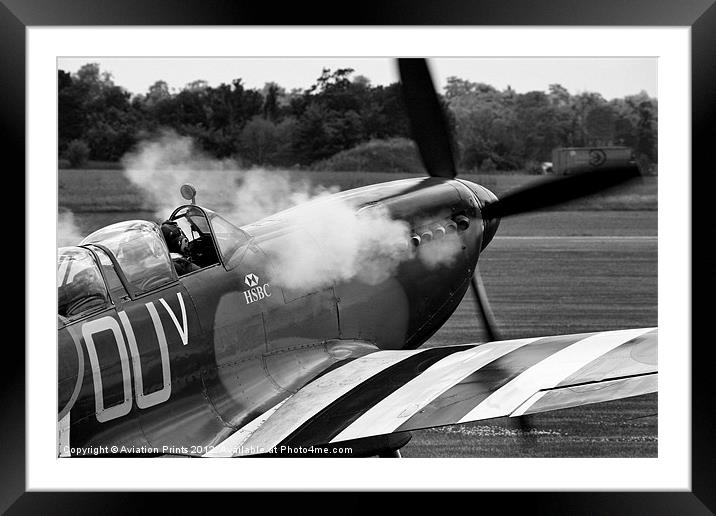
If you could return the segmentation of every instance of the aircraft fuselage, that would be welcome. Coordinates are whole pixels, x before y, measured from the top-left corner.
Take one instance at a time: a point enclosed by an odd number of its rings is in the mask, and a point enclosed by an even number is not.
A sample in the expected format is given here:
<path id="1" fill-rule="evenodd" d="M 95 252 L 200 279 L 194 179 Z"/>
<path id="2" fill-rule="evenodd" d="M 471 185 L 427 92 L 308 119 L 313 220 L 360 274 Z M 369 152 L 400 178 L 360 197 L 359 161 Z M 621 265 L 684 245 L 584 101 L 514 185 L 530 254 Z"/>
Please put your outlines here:
<path id="1" fill-rule="evenodd" d="M 290 286 L 275 282 L 275 250 L 289 246 L 299 236 L 321 251 L 329 246 L 309 230 L 292 224 L 290 210 L 241 228 L 249 237 L 230 265 L 222 261 L 140 295 L 119 296 L 107 307 L 59 326 L 58 387 L 58 419 L 60 423 L 60 453 L 76 455 L 91 446 L 110 455 L 128 453 L 200 455 L 337 363 L 379 350 L 416 348 L 428 340 L 452 314 L 464 296 L 480 252 L 497 229 L 481 220 L 480 206 L 495 197 L 483 188 L 465 181 L 428 178 L 390 182 L 335 194 L 336 199 L 349 202 L 359 210 L 387 210 L 393 218 L 408 222 L 414 240 L 405 243 L 405 255 L 390 276 L 372 284 L 356 278 Z M 459 239 L 460 247 L 446 260 L 438 263 L 421 259 L 421 247 L 448 236 Z"/>

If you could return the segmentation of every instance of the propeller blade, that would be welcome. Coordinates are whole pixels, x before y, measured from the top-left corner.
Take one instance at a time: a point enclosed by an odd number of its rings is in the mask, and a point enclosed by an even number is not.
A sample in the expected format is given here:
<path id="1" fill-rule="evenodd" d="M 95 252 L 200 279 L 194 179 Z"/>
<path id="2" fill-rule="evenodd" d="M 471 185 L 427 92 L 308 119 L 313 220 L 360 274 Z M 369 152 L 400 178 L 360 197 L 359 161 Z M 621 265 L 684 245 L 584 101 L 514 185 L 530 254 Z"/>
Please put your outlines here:
<path id="1" fill-rule="evenodd" d="M 483 218 L 488 219 L 502 218 L 508 216 L 545 208 L 604 190 L 642 176 L 639 169 L 636 165 L 618 166 L 611 165 L 602 167 L 542 181 L 513 192 L 509 192 L 494 202 L 487 205 L 481 210 Z"/>
<path id="2" fill-rule="evenodd" d="M 480 273 L 476 265 L 475 270 L 471 279 L 471 286 L 476 299 L 479 315 L 488 336 L 489 341 L 502 340 L 498 330 L 494 315 L 491 309 Z"/>
<path id="3" fill-rule="evenodd" d="M 477 266 L 471 279 L 471 286 L 477 302 L 479 315 L 482 320 L 484 327 L 490 341 L 502 340 L 502 337 L 498 330 L 494 315 L 491 309 L 480 273 Z M 533 426 L 528 416 L 522 415 L 515 418 L 509 418 L 518 433 L 522 438 L 519 443 L 519 447 L 523 450 L 528 450 L 532 443 L 532 434 Z M 499 368 L 499 358 L 497 361 Z"/>
<path id="4" fill-rule="evenodd" d="M 448 178 L 453 179 L 456 175 L 456 170 L 453 152 L 454 148 L 442 108 L 434 87 L 430 73 L 425 59 L 411 58 L 400 58 L 398 64 L 402 86 L 404 102 L 410 123 L 411 131 L 413 138 L 417 144 L 423 163 L 430 176 Z"/>

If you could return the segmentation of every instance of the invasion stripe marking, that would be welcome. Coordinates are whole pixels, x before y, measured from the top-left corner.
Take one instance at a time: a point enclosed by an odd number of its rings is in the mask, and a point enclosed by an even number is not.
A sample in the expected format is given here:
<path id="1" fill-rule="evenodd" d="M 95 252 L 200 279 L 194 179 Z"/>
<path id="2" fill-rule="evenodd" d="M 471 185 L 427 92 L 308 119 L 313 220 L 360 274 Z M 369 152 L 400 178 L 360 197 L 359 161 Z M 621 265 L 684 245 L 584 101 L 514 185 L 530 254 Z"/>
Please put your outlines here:
<path id="1" fill-rule="evenodd" d="M 561 381 L 588 363 L 618 346 L 651 330 L 647 329 L 625 330 L 600 333 L 579 341 L 566 348 L 551 355 L 527 370 L 496 391 L 462 418 L 459 423 L 503 416 L 511 413 L 523 402 L 537 391 L 554 387 Z"/>
<path id="2" fill-rule="evenodd" d="M 618 378 L 576 386 L 558 387 L 537 392 L 515 410 L 510 416 L 517 417 L 532 413 L 571 407 L 575 406 L 624 398 L 646 394 L 657 391 L 658 376 L 656 372 L 628 377 Z"/>
<path id="3" fill-rule="evenodd" d="M 423 350 L 416 354 L 388 368 L 357 386 L 332 404 L 326 407 L 315 417 L 310 420 L 283 441 L 281 445 L 309 446 L 328 443 L 334 437 L 374 405 L 426 370 L 435 363 L 452 354 L 471 348 L 475 345 L 431 348 Z"/>
<path id="4" fill-rule="evenodd" d="M 657 371 L 657 351 L 658 329 L 654 328 L 650 331 L 617 347 L 594 360 L 563 380 L 557 387 L 592 381 L 600 381 L 608 377 L 625 376 Z"/>
<path id="5" fill-rule="evenodd" d="M 412 351 L 381 351 L 357 359 L 324 375 L 305 386 L 295 394 L 268 420 L 269 424 L 264 424 L 251 436 L 243 443 L 245 448 L 261 448 L 270 449 L 276 446 L 280 441 L 288 436 L 330 404 L 351 390 L 357 385 L 396 363 L 419 353 L 424 350 Z"/>
<path id="6" fill-rule="evenodd" d="M 481 345 L 475 348 L 453 354 L 435 363 L 420 375 L 380 401 L 334 438 L 331 442 L 360 438 L 365 436 L 387 434 L 392 432 L 428 403 L 466 377 L 487 364 L 525 345 L 540 339 L 530 338 L 505 341 Z"/>
<path id="7" fill-rule="evenodd" d="M 500 357 L 474 372 L 433 400 L 398 428 L 397 432 L 457 423 L 462 417 L 502 386 L 535 364 L 558 351 L 567 347 L 577 341 L 592 335 L 589 333 L 539 338 L 530 343 Z"/>
<path id="8" fill-rule="evenodd" d="M 262 453 L 262 450 L 250 450 L 243 446 L 246 440 L 259 428 L 265 423 L 267 419 L 287 401 L 291 398 L 287 397 L 242 427 L 212 449 L 203 455 L 203 457 L 233 457 L 235 456 Z"/>

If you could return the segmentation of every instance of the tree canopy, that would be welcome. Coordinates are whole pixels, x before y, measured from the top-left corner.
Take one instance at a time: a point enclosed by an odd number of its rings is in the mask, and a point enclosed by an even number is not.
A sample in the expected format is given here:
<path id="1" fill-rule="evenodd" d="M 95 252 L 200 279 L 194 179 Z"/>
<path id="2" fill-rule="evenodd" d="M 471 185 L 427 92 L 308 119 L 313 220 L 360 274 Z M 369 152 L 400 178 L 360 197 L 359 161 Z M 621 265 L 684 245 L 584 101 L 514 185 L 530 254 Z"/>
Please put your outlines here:
<path id="1" fill-rule="evenodd" d="M 133 95 L 114 83 L 111 74 L 101 71 L 96 63 L 87 63 L 75 73 L 58 70 L 59 154 L 66 157 L 71 142 L 82 142 L 89 150 L 89 159 L 116 162 L 139 141 L 167 129 L 194 138 L 205 151 L 219 158 L 231 157 L 246 165 L 281 166 L 308 166 L 369 141 L 409 137 L 409 126 L 397 83 L 373 86 L 365 76 L 353 76 L 353 69 L 325 69 L 309 89 L 288 91 L 272 81 L 260 89 L 247 89 L 240 78 L 212 88 L 203 80 L 194 80 L 178 91 L 171 91 L 165 81 L 158 80 L 144 93 Z M 572 94 L 559 84 L 551 84 L 547 92 L 535 91 L 518 94 L 510 86 L 501 92 L 490 85 L 450 76 L 442 96 L 459 155 L 458 165 L 461 170 L 508 170 L 530 168 L 537 162 L 550 160 L 552 148 L 566 146 L 626 145 L 633 147 L 641 160 L 653 164 L 657 159 L 657 100 L 644 93 L 608 101 L 597 93 L 583 92 Z"/>

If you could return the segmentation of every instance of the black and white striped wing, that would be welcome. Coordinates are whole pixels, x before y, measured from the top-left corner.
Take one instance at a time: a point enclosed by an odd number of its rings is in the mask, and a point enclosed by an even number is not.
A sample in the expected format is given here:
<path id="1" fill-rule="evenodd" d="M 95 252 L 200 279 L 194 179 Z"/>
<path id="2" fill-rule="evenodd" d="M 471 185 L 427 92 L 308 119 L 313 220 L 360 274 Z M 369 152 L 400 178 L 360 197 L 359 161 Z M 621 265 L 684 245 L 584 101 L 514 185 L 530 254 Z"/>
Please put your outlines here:
<path id="1" fill-rule="evenodd" d="M 313 446 L 399 432 L 507 416 L 516 416 L 612 400 L 657 391 L 657 328 L 648 328 L 492 342 L 480 345 L 453 346 L 405 351 L 380 351 L 351 361 L 316 379 L 236 433 L 210 454 L 216 456 L 257 454 L 281 446 Z"/>

